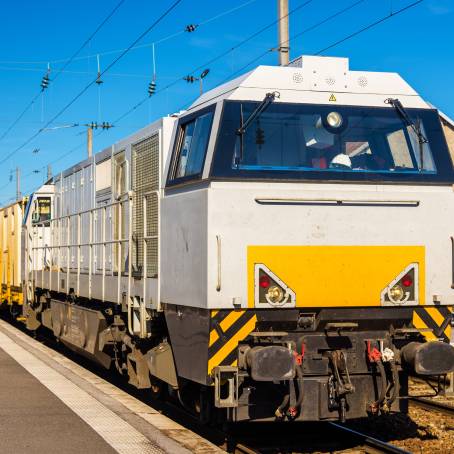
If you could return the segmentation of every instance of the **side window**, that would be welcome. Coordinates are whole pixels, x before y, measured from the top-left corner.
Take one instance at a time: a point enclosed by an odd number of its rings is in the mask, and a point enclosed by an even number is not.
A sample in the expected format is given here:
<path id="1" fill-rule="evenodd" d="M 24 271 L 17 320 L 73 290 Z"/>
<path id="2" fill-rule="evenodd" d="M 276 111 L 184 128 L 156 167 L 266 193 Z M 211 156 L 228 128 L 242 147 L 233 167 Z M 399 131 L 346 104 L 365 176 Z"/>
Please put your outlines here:
<path id="1" fill-rule="evenodd" d="M 210 134 L 213 115 L 213 112 L 209 112 L 198 117 L 186 123 L 181 126 L 179 146 L 176 157 L 176 165 L 174 166 L 173 179 L 177 179 L 185 177 L 200 175 L 203 169 L 204 160 Z"/>
<path id="2" fill-rule="evenodd" d="M 38 223 L 45 222 L 51 219 L 51 197 L 39 197 L 34 200 L 34 207 L 32 217 L 32 223 Z"/>

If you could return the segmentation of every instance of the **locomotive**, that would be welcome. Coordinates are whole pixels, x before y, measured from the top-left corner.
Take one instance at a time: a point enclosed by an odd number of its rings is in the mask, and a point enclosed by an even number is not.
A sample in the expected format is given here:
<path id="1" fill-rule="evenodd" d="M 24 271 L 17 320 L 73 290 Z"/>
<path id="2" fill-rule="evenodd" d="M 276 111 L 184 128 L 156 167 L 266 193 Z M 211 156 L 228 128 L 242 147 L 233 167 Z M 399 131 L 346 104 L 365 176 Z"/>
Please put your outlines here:
<path id="1" fill-rule="evenodd" d="M 11 297 L 9 274 L 3 270 L 2 300 L 30 330 L 45 329 L 71 349 L 127 377 L 130 383 L 157 396 L 167 392 L 205 421 L 215 416 L 230 421 L 291 421 L 345 420 L 394 411 L 405 411 L 408 374 L 439 375 L 454 371 L 454 349 L 450 344 L 451 315 L 454 302 L 454 225 L 449 224 L 454 212 L 454 177 L 451 121 L 418 95 L 397 73 L 350 71 L 347 58 L 302 56 L 286 67 L 261 66 L 200 96 L 187 110 L 161 119 L 53 177 L 32 194 L 3 211 L 15 216 L 16 224 L 1 223 L 3 245 L 15 234 L 15 248 L 8 262 L 14 269 L 16 298 Z"/>

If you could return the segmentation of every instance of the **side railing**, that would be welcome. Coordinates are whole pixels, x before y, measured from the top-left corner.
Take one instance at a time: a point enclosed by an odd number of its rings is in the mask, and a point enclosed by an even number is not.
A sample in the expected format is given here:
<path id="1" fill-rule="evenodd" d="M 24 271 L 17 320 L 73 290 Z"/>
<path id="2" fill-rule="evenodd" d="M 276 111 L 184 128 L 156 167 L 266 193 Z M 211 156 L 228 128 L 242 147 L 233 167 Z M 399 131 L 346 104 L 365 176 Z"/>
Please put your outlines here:
<path id="1" fill-rule="evenodd" d="M 49 271 L 48 284 L 52 290 L 52 271 L 56 271 L 57 277 L 56 290 L 70 294 L 70 274 L 76 274 L 74 292 L 77 297 L 81 294 L 81 275 L 87 275 L 88 289 L 86 295 L 90 300 L 93 295 L 93 280 L 95 275 L 101 277 L 101 298 L 104 302 L 106 295 L 106 277 L 117 274 L 116 289 L 116 303 L 121 304 L 124 296 L 122 292 L 122 277 L 127 277 L 126 305 L 127 309 L 127 328 L 131 335 L 138 335 L 143 338 L 147 337 L 146 323 L 147 319 L 146 303 L 149 291 L 147 277 L 149 241 L 157 240 L 157 285 L 156 308 L 160 307 L 160 284 L 159 280 L 160 262 L 160 190 L 155 190 L 143 194 L 143 280 L 142 298 L 140 298 L 138 310 L 139 330 L 134 330 L 135 300 L 132 296 L 133 288 L 133 220 L 135 195 L 131 192 L 123 194 L 117 201 L 75 213 L 61 216 L 50 220 L 32 225 L 31 270 L 35 286 L 45 287 L 45 271 Z M 149 235 L 150 227 L 147 210 L 147 200 L 154 196 L 157 200 L 158 219 L 156 234 Z M 107 250 L 108 246 L 112 247 L 111 258 L 116 264 L 108 273 L 106 268 Z M 113 218 L 115 209 L 117 221 L 111 228 L 110 239 L 107 228 L 107 218 L 109 209 Z M 82 269 L 82 254 L 84 249 L 88 249 L 88 269 Z M 101 268 L 94 264 L 95 248 L 101 251 Z M 128 223 L 127 232 L 123 232 L 123 219 L 127 203 Z M 84 238 L 83 217 L 88 216 L 88 238 Z M 101 222 L 100 239 L 96 238 L 97 225 L 95 219 Z M 72 265 L 71 252 L 76 251 L 76 264 Z M 38 271 L 41 271 L 41 275 L 38 283 Z M 63 275 L 65 279 L 64 287 L 62 283 Z M 71 231 L 74 224 L 76 232 Z M 122 257 L 127 250 L 127 257 Z M 50 228 L 47 235 L 46 228 Z M 70 241 L 75 237 L 76 241 Z"/>
<path id="2" fill-rule="evenodd" d="M 101 276 L 101 299 L 104 300 L 106 295 L 106 250 L 109 245 L 116 245 L 117 289 L 116 294 L 117 304 L 122 302 L 121 282 L 123 267 L 123 251 L 128 247 L 128 254 L 127 261 L 131 262 L 132 228 L 125 239 L 121 221 L 126 203 L 128 203 L 129 217 L 129 225 L 132 225 L 133 196 L 125 193 L 119 200 L 96 207 L 71 214 L 63 215 L 41 223 L 33 223 L 32 228 L 32 236 L 33 278 L 35 284 L 44 287 L 45 271 L 57 271 L 57 291 L 70 294 L 70 274 L 76 273 L 76 284 L 73 292 L 79 297 L 81 290 L 81 274 L 87 275 L 88 285 L 87 297 L 91 300 L 93 293 L 93 278 L 96 274 Z M 113 228 L 111 239 L 107 238 L 107 211 L 117 209 L 118 222 L 116 239 L 113 236 Z M 101 249 L 101 268 L 99 273 L 94 265 L 94 250 L 97 246 Z M 85 247 L 88 251 L 88 269 L 82 269 L 82 251 Z M 99 240 L 95 240 L 96 236 L 96 217 L 99 221 L 101 226 Z M 88 216 L 88 228 L 84 229 L 82 225 L 83 216 Z M 72 251 L 76 251 L 76 263 L 72 266 L 71 261 Z M 49 273 L 49 287 L 52 288 L 52 273 Z M 129 299 L 132 286 L 128 283 L 128 297 Z M 128 281 L 131 281 L 131 271 L 129 267 L 128 272 Z M 37 273 L 41 270 L 41 278 L 39 283 Z M 72 243 L 73 233 L 75 233 L 76 241 Z M 47 237 L 45 232 L 48 226 L 49 230 Z M 71 232 L 74 224 L 76 232 Z M 84 237 L 83 233 L 88 233 L 88 237 Z M 62 285 L 63 276 L 66 282 Z"/>

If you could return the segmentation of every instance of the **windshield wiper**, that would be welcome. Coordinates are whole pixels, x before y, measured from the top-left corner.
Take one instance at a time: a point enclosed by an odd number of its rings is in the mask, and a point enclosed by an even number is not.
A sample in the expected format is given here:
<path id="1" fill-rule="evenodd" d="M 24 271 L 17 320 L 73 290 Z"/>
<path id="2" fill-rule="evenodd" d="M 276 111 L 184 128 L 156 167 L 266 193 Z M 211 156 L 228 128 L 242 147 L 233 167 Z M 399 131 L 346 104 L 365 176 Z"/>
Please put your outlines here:
<path id="1" fill-rule="evenodd" d="M 240 147 L 239 154 L 235 153 L 235 165 L 237 165 L 242 161 L 243 153 L 244 139 L 244 135 L 251 124 L 256 119 L 274 102 L 276 98 L 280 99 L 280 93 L 276 91 L 274 92 L 267 93 L 265 97 L 256 108 L 249 116 L 244 122 L 243 119 L 243 115 L 242 104 L 241 107 L 241 123 L 240 127 L 236 130 L 236 134 L 240 139 Z"/>
<path id="2" fill-rule="evenodd" d="M 428 140 L 423 133 L 421 127 L 421 123 L 419 120 L 415 123 L 410 117 L 408 113 L 401 103 L 399 99 L 388 98 L 384 102 L 393 106 L 401 117 L 406 125 L 412 128 L 418 139 L 420 156 L 420 166 L 419 170 L 424 170 L 424 144 L 428 143 Z"/>

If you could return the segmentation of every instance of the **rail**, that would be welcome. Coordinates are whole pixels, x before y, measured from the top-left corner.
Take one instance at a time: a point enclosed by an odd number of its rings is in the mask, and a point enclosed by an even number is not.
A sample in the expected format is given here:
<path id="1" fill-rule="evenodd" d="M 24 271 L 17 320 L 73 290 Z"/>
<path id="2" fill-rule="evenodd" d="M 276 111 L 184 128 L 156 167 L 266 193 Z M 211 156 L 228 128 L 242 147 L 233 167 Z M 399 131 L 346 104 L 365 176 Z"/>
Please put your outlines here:
<path id="1" fill-rule="evenodd" d="M 328 423 L 333 427 L 341 431 L 346 432 L 354 438 L 358 440 L 358 443 L 362 443 L 367 447 L 373 449 L 365 452 L 374 452 L 394 454 L 411 454 L 410 452 L 391 444 L 380 440 L 362 433 L 340 424 L 332 422 Z"/>
<path id="2" fill-rule="evenodd" d="M 454 406 L 448 405 L 440 402 L 436 402 L 432 400 L 426 398 L 414 397 L 409 397 L 409 402 L 414 405 L 427 410 L 437 411 L 446 415 L 454 416 Z"/>

